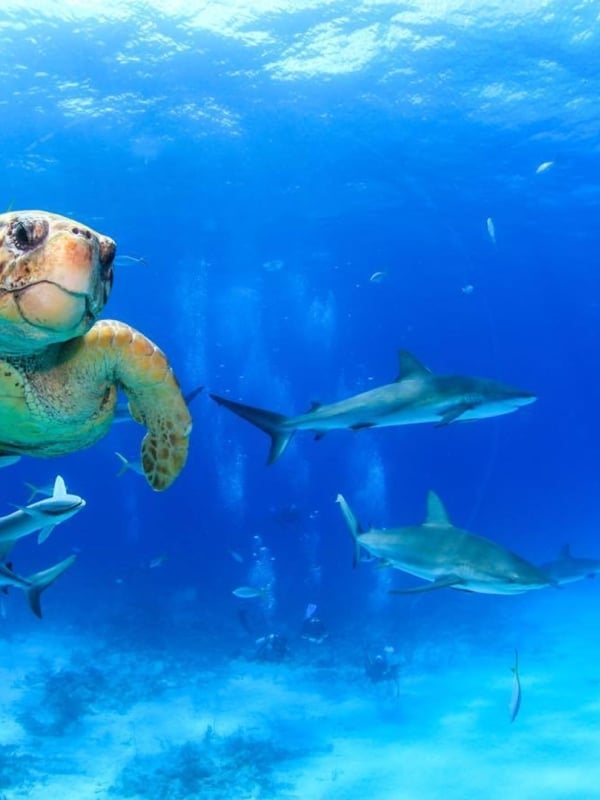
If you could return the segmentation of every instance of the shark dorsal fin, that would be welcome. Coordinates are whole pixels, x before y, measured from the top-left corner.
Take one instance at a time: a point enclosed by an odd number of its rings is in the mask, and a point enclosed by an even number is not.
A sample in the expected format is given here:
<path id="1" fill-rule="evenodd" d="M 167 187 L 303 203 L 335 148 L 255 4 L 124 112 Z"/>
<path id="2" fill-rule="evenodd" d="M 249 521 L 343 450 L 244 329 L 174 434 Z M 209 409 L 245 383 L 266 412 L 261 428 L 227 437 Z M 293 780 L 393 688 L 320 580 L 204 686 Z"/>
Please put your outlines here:
<path id="1" fill-rule="evenodd" d="M 399 381 L 410 376 L 413 377 L 420 375 L 427 375 L 431 374 L 430 370 L 421 363 L 413 354 L 406 350 L 402 349 L 398 352 L 399 366 L 399 374 L 395 381 Z"/>
<path id="2" fill-rule="evenodd" d="M 62 477 L 58 475 L 55 480 L 52 498 L 58 498 L 66 496 L 67 492 L 65 483 Z"/>
<path id="3" fill-rule="evenodd" d="M 427 525 L 445 526 L 450 527 L 451 523 L 445 508 L 442 502 L 436 493 L 430 490 L 427 497 L 427 515 L 425 523 Z"/>

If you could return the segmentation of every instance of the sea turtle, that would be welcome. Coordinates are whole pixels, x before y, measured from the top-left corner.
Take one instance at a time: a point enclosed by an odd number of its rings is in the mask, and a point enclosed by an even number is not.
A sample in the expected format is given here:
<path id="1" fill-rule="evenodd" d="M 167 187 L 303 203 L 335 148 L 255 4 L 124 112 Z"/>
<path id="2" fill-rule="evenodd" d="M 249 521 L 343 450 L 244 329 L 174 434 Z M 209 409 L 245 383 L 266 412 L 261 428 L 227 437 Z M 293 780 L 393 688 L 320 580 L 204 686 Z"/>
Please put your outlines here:
<path id="1" fill-rule="evenodd" d="M 192 420 L 170 365 L 161 350 L 146 337 L 123 322 L 111 320 L 96 321 L 109 296 L 113 280 L 114 241 L 71 219 L 45 211 L 13 211 L 0 215 L 0 454 L 25 454 L 38 457 L 49 457 L 69 453 L 92 445 L 110 430 L 119 388 L 127 394 L 131 416 L 148 429 L 142 444 L 142 463 L 148 483 L 157 491 L 167 488 L 185 465 Z"/>

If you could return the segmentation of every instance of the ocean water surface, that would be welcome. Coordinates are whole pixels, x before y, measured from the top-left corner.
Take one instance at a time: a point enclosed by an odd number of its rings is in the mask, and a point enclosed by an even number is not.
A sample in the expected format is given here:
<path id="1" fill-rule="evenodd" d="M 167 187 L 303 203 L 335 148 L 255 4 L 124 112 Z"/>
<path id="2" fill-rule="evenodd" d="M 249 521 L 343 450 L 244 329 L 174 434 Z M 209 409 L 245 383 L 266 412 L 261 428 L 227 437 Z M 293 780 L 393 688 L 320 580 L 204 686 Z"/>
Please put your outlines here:
<path id="1" fill-rule="evenodd" d="M 453 523 L 509 549 L 535 565 L 552 563 L 569 544 L 572 556 L 600 559 L 598 342 L 600 334 L 600 121 L 599 16 L 597 3 L 559 0 L 408 0 L 404 2 L 320 0 L 216 0 L 212 2 L 55 2 L 4 0 L 0 9 L 1 210 L 41 209 L 69 216 L 117 240 L 115 283 L 103 316 L 132 324 L 165 350 L 185 393 L 204 386 L 190 404 L 194 425 L 187 465 L 171 489 L 157 494 L 133 468 L 122 471 L 116 451 L 135 465 L 143 432 L 135 423 L 117 425 L 93 448 L 52 460 L 25 457 L 0 471 L 4 515 L 60 476 L 87 505 L 39 545 L 35 535 L 20 540 L 9 558 L 24 576 L 76 554 L 78 560 L 43 596 L 43 620 L 35 618 L 17 587 L 0 597 L 1 671 L 0 798 L 67 798 L 386 800 L 496 798 L 575 800 L 600 797 L 597 735 L 600 713 L 598 586 L 587 578 L 600 564 L 566 565 L 579 580 L 511 596 L 441 589 L 399 596 L 388 590 L 419 586 L 423 580 L 364 556 L 353 568 L 354 544 L 335 499 L 341 492 L 366 529 L 423 524 L 429 490 L 439 494 Z M 332 431 L 320 439 L 300 430 L 277 462 L 267 466 L 268 436 L 210 399 L 210 393 L 290 416 L 397 380 L 401 348 L 438 374 L 482 377 L 514 386 L 538 398 L 512 413 L 474 421 Z M 516 706 L 515 652 L 519 661 L 520 707 Z"/>

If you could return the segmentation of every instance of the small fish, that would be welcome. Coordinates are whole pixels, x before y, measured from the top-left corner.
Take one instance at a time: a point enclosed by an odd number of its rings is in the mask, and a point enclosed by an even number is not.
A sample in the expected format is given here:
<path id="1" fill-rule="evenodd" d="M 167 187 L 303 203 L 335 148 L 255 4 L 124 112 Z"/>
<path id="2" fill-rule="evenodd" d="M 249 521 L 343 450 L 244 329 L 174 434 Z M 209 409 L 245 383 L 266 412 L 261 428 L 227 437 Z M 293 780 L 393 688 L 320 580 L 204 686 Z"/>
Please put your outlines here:
<path id="1" fill-rule="evenodd" d="M 495 226 L 493 221 L 491 217 L 488 217 L 486 221 L 486 225 L 489 236 L 492 243 L 496 246 L 496 239 Z"/>
<path id="2" fill-rule="evenodd" d="M 144 471 L 141 462 L 138 460 L 131 461 L 121 454 L 115 451 L 115 454 L 123 464 L 117 474 L 117 478 L 124 474 L 128 470 L 132 471 L 139 475 L 144 476 Z"/>
<path id="3" fill-rule="evenodd" d="M 144 257 L 138 257 L 127 255 L 119 255 L 114 259 L 114 263 L 118 266 L 122 266 L 126 264 L 124 263 L 131 262 L 141 264 L 146 264 L 147 262 Z"/>
<path id="4" fill-rule="evenodd" d="M 474 286 L 471 284 L 467 284 L 461 288 L 462 293 L 466 295 L 468 295 L 472 294 L 474 290 Z"/>
<path id="5" fill-rule="evenodd" d="M 242 555 L 238 552 L 230 548 L 228 551 L 232 558 L 238 563 L 242 564 L 244 560 Z"/>
<path id="6" fill-rule="evenodd" d="M 317 609 L 317 605 L 313 603 L 309 603 L 306 608 L 305 610 L 304 619 L 305 621 L 311 619 L 315 613 Z"/>
<path id="7" fill-rule="evenodd" d="M 386 276 L 386 272 L 384 271 L 376 271 L 369 278 L 370 282 L 375 283 L 380 283 L 384 280 Z"/>
<path id="8" fill-rule="evenodd" d="M 167 554 L 164 554 L 152 559 L 148 562 L 148 568 L 151 569 L 157 568 L 163 565 L 168 558 Z"/>
<path id="9" fill-rule="evenodd" d="M 513 683 L 512 694 L 509 706 L 509 714 L 510 722 L 514 722 L 519 712 L 521 703 L 521 688 L 518 667 L 518 651 L 515 649 L 515 660 L 514 667 L 510 668 L 513 673 Z"/>
<path id="10" fill-rule="evenodd" d="M 553 167 L 555 162 L 553 161 L 545 161 L 547 162 L 542 162 L 535 170 L 536 174 L 540 174 L 545 172 L 552 168 Z"/>
<path id="11" fill-rule="evenodd" d="M 13 513 L 0 518 L 0 558 L 5 558 L 18 540 L 32 533 L 39 531 L 38 538 L 38 543 L 44 542 L 57 525 L 66 520 L 84 508 L 86 504 L 84 499 L 76 495 L 67 493 L 64 481 L 61 476 L 57 476 L 53 488 L 52 496 L 24 506 L 16 505 Z"/>
<path id="12" fill-rule="evenodd" d="M 265 592 L 264 589 L 248 586 L 242 586 L 235 588 L 232 592 L 236 597 L 246 599 L 261 597 L 263 596 Z"/>

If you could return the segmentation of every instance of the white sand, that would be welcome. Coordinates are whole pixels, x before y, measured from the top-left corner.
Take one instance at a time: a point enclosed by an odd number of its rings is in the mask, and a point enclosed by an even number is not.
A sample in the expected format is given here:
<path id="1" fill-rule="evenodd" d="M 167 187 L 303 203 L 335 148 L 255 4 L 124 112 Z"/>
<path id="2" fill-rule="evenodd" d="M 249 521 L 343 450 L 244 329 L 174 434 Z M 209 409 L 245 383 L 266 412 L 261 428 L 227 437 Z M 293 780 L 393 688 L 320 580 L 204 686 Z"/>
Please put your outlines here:
<path id="1" fill-rule="evenodd" d="M 369 684 L 359 663 L 315 669 L 299 658 L 282 664 L 266 664 L 240 659 L 226 662 L 219 653 L 219 665 L 207 670 L 172 651 L 165 662 L 143 655 L 119 654 L 74 638 L 38 635 L 9 641 L 0 656 L 0 757 L 10 764 L 9 752 L 37 757 L 32 784 L 3 788 L 6 798 L 85 800 L 120 796 L 108 791 L 132 757 L 154 755 L 158 767 L 167 748 L 190 741 L 201 743 L 209 727 L 221 739 L 243 729 L 249 736 L 285 747 L 292 755 L 273 764 L 271 778 L 287 784 L 274 794 L 239 793 L 232 775 L 232 798 L 273 797 L 315 800 L 430 800 L 507 799 L 600 798 L 600 764 L 597 735 L 600 728 L 600 642 L 596 632 L 595 595 L 587 586 L 538 596 L 529 608 L 529 619 L 518 621 L 535 631 L 529 642 L 521 642 L 520 658 L 523 699 L 519 717 L 511 725 L 507 715 L 512 686 L 512 650 L 489 654 L 473 645 L 466 658 L 446 669 L 411 663 L 401 670 L 399 698 L 395 698 L 390 686 Z M 48 671 L 63 669 L 68 680 L 92 664 L 113 683 L 92 694 L 84 712 L 65 732 L 38 736 L 19 723 L 19 714 L 40 696 L 43 674 L 40 658 Z M 145 792 L 135 797 L 158 798 L 150 781 Z M 337 646 L 333 640 L 321 646 L 320 655 Z"/>

